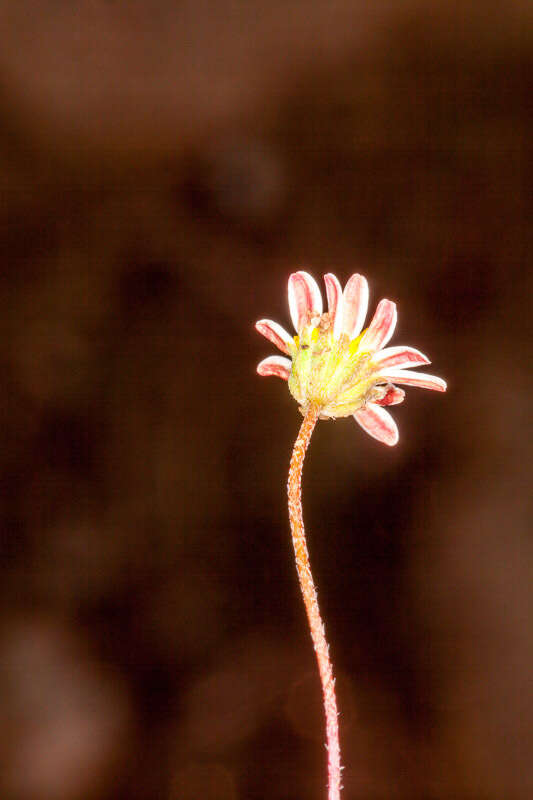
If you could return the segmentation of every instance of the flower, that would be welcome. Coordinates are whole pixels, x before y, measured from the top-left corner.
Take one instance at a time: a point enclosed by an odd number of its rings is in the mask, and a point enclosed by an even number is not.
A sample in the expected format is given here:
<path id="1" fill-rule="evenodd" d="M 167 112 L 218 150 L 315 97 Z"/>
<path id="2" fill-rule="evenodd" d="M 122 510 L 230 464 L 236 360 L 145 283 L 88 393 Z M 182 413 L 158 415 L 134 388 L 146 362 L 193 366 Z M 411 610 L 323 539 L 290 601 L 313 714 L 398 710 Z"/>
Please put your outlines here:
<path id="1" fill-rule="evenodd" d="M 305 415 L 311 406 L 319 409 L 321 419 L 352 416 L 368 434 L 388 445 L 396 444 L 399 437 L 397 425 L 385 407 L 403 402 L 406 393 L 396 384 L 446 391 L 446 382 L 439 377 L 412 371 L 413 367 L 429 364 L 429 359 L 418 350 L 405 346 L 385 347 L 394 333 L 397 317 L 396 304 L 386 298 L 380 301 L 368 329 L 363 329 L 368 306 L 369 292 L 367 280 L 359 274 L 352 275 L 343 291 L 337 277 L 329 272 L 324 277 L 329 310 L 324 313 L 321 293 L 313 277 L 302 270 L 289 276 L 288 293 L 290 314 L 297 335 L 293 337 L 279 324 L 267 319 L 258 320 L 255 328 L 277 346 L 286 356 L 270 356 L 259 363 L 257 370 L 261 376 L 274 375 L 288 381 L 289 389 Z"/>

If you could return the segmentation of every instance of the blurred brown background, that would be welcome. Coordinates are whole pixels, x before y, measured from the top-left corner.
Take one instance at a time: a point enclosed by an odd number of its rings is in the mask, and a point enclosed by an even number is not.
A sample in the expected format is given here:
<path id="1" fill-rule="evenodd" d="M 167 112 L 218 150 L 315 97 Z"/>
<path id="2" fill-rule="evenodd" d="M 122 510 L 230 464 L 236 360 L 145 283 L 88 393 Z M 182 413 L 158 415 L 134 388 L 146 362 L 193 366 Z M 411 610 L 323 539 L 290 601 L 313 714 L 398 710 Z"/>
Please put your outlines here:
<path id="1" fill-rule="evenodd" d="M 414 390 L 395 412 L 402 438 L 393 451 L 372 441 L 350 420 L 318 425 L 305 469 L 304 500 L 313 563 L 339 681 L 346 800 L 525 800 L 533 796 L 531 538 L 527 532 L 529 388 L 524 347 L 531 317 L 530 222 L 533 31 L 530 3 L 334 2 L 115 0 L 19 0 L 0 7 L 0 146 L 1 448 L 0 795 L 7 800 L 318 800 L 325 797 L 325 752 L 318 680 L 293 565 L 285 503 L 286 471 L 300 416 L 283 383 L 255 376 L 255 363 L 274 350 L 252 328 L 263 315 L 289 325 L 285 279 L 296 268 L 335 272 L 343 282 L 356 270 L 369 276 L 373 306 L 384 295 L 399 303 L 400 321 L 394 342 L 415 345 L 433 357 L 433 371 L 450 382 L 447 396 Z"/>

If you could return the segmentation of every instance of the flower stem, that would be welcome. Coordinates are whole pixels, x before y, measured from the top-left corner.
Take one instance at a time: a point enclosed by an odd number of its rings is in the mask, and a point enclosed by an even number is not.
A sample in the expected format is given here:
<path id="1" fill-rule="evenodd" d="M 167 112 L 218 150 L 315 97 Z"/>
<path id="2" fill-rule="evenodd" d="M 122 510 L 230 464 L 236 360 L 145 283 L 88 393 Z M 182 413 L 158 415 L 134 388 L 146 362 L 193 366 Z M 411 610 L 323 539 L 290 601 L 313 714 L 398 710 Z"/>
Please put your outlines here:
<path id="1" fill-rule="evenodd" d="M 301 480 L 304 458 L 313 431 L 319 416 L 319 409 L 311 405 L 306 413 L 293 449 L 288 480 L 288 504 L 292 538 L 299 580 L 306 610 L 312 639 L 317 659 L 322 687 L 326 726 L 328 758 L 328 800 L 339 800 L 341 787 L 340 747 L 339 743 L 337 706 L 335 692 L 335 684 L 324 627 L 320 614 L 317 596 L 312 576 L 304 529 L 301 499 Z"/>

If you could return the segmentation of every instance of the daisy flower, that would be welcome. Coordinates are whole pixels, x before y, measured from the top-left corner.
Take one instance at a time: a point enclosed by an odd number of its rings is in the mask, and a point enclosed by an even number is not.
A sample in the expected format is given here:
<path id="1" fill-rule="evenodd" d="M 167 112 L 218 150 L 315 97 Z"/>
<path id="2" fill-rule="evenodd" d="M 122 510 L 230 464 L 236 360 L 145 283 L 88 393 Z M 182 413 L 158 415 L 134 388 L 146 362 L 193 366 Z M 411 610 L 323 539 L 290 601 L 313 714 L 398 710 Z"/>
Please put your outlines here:
<path id="1" fill-rule="evenodd" d="M 380 301 L 368 329 L 363 329 L 368 307 L 369 291 L 366 279 L 358 274 L 352 275 L 343 291 L 337 278 L 331 272 L 324 276 L 329 311 L 324 313 L 321 293 L 315 281 L 307 272 L 300 271 L 290 275 L 288 290 L 290 315 L 297 334 L 293 337 L 278 323 L 264 318 L 256 323 L 256 329 L 279 348 L 284 356 L 269 356 L 256 367 L 260 375 L 275 375 L 288 381 L 289 390 L 298 403 L 304 417 L 292 452 L 287 489 L 289 517 L 297 570 L 320 675 L 325 716 L 328 760 L 328 800 L 340 800 L 341 773 L 337 704 L 332 664 L 311 570 L 303 520 L 301 486 L 303 463 L 313 430 L 319 418 L 353 417 L 366 432 L 387 445 L 395 445 L 399 438 L 396 423 L 386 407 L 401 403 L 406 397 L 401 385 L 445 391 L 446 383 L 440 378 L 412 370 L 429 362 L 428 358 L 415 348 L 404 346 L 386 347 L 394 332 L 397 318 L 396 304 L 386 298 Z"/>
<path id="2" fill-rule="evenodd" d="M 324 276 L 328 306 L 324 314 L 322 297 L 316 281 L 306 271 L 298 271 L 289 277 L 288 296 L 291 319 L 297 334 L 294 338 L 278 323 L 268 319 L 258 320 L 255 328 L 282 351 L 285 356 L 269 356 L 259 363 L 257 370 L 261 376 L 274 375 L 288 381 L 289 389 L 305 416 L 311 406 L 318 409 L 320 418 L 353 417 L 368 434 L 388 445 L 397 444 L 399 436 L 397 425 L 386 407 L 402 403 L 406 394 L 399 386 L 412 386 L 444 392 L 447 386 L 443 379 L 413 369 L 430 363 L 429 359 L 417 349 L 405 346 L 386 347 L 394 332 L 397 319 L 396 304 L 388 299 L 381 300 L 368 327 L 363 330 L 368 308 L 369 292 L 367 280 L 360 274 L 352 274 L 343 291 L 336 276 L 330 273 Z"/>

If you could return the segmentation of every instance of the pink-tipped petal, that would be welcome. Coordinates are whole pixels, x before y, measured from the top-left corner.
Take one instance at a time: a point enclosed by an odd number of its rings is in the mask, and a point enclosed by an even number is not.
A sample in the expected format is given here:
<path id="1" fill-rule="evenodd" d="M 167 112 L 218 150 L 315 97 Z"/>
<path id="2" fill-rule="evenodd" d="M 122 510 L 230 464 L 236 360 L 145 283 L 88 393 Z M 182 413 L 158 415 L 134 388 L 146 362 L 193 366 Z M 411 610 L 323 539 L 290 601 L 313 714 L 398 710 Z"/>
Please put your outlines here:
<path id="1" fill-rule="evenodd" d="M 255 325 L 258 332 L 259 332 L 274 344 L 280 350 L 285 353 L 289 353 L 288 343 L 292 341 L 292 338 L 288 332 L 280 325 L 272 320 L 264 319 L 257 321 Z"/>
<path id="2" fill-rule="evenodd" d="M 290 314 L 295 330 L 299 333 L 303 327 L 308 321 L 311 314 L 321 315 L 323 309 L 322 298 L 318 285 L 311 275 L 304 271 L 300 271 L 290 275 L 288 283 L 288 294 Z"/>
<path id="3" fill-rule="evenodd" d="M 405 392 L 400 388 L 396 386 L 390 385 L 386 388 L 386 394 L 379 400 L 372 401 L 377 405 L 382 406 L 396 405 L 403 402 L 405 398 Z"/>
<path id="4" fill-rule="evenodd" d="M 392 446 L 398 442 L 399 436 L 397 425 L 389 412 L 373 403 L 369 403 L 367 406 L 355 412 L 354 417 L 359 424 L 369 435 L 387 445 Z"/>
<path id="5" fill-rule="evenodd" d="M 257 369 L 258 374 L 262 376 L 276 376 L 284 380 L 288 380 L 291 368 L 291 362 L 289 359 L 279 356 L 271 356 L 266 358 L 258 364 Z"/>
<path id="6" fill-rule="evenodd" d="M 400 369 L 388 369 L 382 371 L 380 376 L 392 383 L 412 386 L 434 390 L 443 392 L 446 391 L 447 385 L 445 381 L 437 376 Z"/>
<path id="7" fill-rule="evenodd" d="M 374 364 L 383 369 L 396 368 L 406 368 L 429 364 L 430 360 L 423 354 L 419 351 L 413 348 L 404 346 L 396 346 L 383 349 L 376 353 L 372 360 Z"/>
<path id="8" fill-rule="evenodd" d="M 342 332 L 348 335 L 350 339 L 356 338 L 362 330 L 367 313 L 369 298 L 369 289 L 367 281 L 364 277 L 358 274 L 353 274 L 350 278 L 345 287 L 343 295 L 343 309 Z"/>
<path id="9" fill-rule="evenodd" d="M 331 273 L 329 273 L 323 276 L 326 287 L 326 291 L 328 303 L 328 311 L 334 319 L 338 313 L 342 313 L 342 306 L 339 308 L 342 298 L 342 288 L 339 281 L 335 275 Z"/>
<path id="10" fill-rule="evenodd" d="M 390 339 L 394 332 L 397 319 L 396 303 L 383 298 L 379 303 L 368 330 L 364 333 L 359 347 L 361 351 L 365 351 L 374 352 L 381 349 Z"/>

